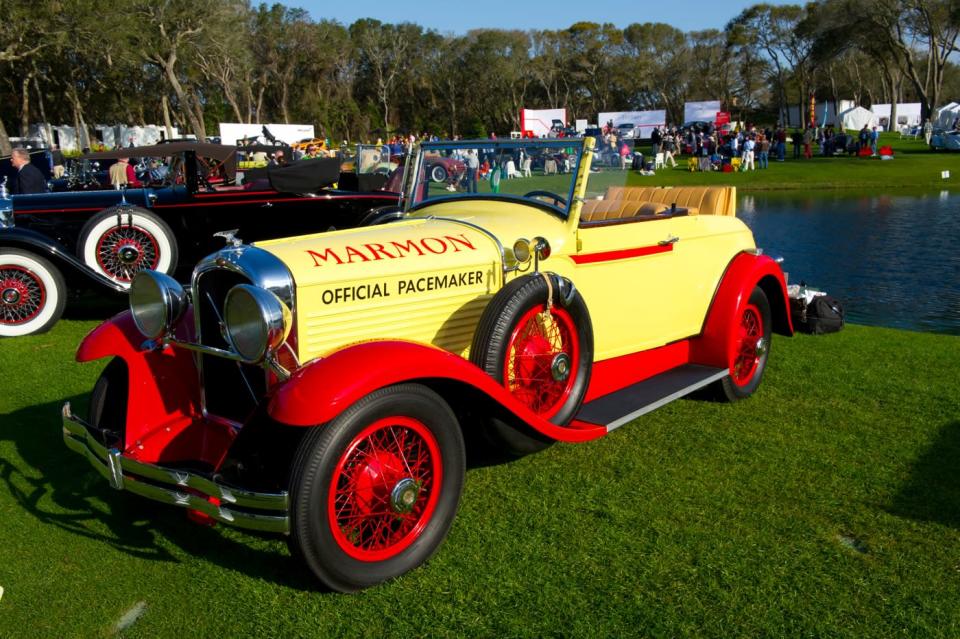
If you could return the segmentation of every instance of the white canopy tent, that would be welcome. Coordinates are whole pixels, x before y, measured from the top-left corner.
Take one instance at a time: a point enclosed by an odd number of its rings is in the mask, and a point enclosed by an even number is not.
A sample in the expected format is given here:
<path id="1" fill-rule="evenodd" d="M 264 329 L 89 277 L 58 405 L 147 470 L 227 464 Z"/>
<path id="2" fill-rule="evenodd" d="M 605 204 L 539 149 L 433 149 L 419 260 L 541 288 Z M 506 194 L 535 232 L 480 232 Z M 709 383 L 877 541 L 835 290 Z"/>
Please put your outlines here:
<path id="1" fill-rule="evenodd" d="M 684 123 L 697 121 L 714 122 L 717 114 L 721 109 L 721 102 L 717 100 L 715 101 L 687 102 L 684 106 Z"/>
<path id="2" fill-rule="evenodd" d="M 531 135 L 538 138 L 550 135 L 553 120 L 560 120 L 563 125 L 567 123 L 566 109 L 562 108 L 556 109 L 522 109 L 520 113 L 520 126 L 521 130 L 524 134 Z"/>
<path id="3" fill-rule="evenodd" d="M 634 127 L 634 136 L 638 138 L 648 138 L 656 126 L 665 127 L 666 123 L 666 110 L 651 110 L 649 111 L 607 112 L 602 112 L 598 114 L 598 122 L 601 126 L 611 121 L 614 127 L 624 124 L 632 124 Z"/>
<path id="4" fill-rule="evenodd" d="M 220 123 L 218 128 L 222 144 L 231 145 L 244 138 L 256 140 L 263 144 L 271 143 L 264 134 L 264 127 L 278 141 L 289 144 L 295 143 L 305 139 L 313 139 L 315 135 L 315 129 L 313 125 L 268 123 L 269 124 Z"/>
<path id="5" fill-rule="evenodd" d="M 897 103 L 897 122 L 890 124 L 890 118 L 892 114 L 892 104 L 876 104 L 872 105 L 870 110 L 876 115 L 880 124 L 889 130 L 897 130 L 904 126 L 909 127 L 921 125 L 921 114 L 922 110 L 921 103 Z"/>
<path id="6" fill-rule="evenodd" d="M 842 128 L 848 130 L 859 130 L 866 126 L 870 128 L 878 125 L 878 118 L 874 113 L 864 108 L 858 106 L 841 112 L 839 116 Z"/>
<path id="7" fill-rule="evenodd" d="M 936 110 L 936 114 L 932 121 L 933 125 L 937 128 L 944 129 L 951 129 L 955 120 L 960 114 L 960 103 L 955 102 L 951 102 Z"/>

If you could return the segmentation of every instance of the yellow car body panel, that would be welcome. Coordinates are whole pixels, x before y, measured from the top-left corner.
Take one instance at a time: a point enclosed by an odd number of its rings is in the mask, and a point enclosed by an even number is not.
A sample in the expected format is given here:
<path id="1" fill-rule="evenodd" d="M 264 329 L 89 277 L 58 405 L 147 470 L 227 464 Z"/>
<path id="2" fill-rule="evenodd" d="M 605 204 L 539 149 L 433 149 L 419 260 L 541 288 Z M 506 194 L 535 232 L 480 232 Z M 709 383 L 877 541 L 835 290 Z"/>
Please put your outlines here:
<path id="1" fill-rule="evenodd" d="M 489 297 L 502 286 L 500 247 L 486 234 L 468 225 L 442 220 L 411 220 L 391 224 L 257 243 L 258 247 L 274 254 L 291 270 L 296 286 L 296 327 L 298 358 L 305 362 L 345 344 L 377 339 L 404 339 L 427 343 L 461 355 L 467 354 L 474 330 Z"/>
<path id="2" fill-rule="evenodd" d="M 509 266 L 513 265 L 511 246 L 519 238 L 545 237 L 552 253 L 539 267 L 571 279 L 585 298 L 594 327 L 596 361 L 666 344 L 699 333 L 713 294 L 732 255 L 755 247 L 749 229 L 737 218 L 714 216 L 680 216 L 615 225 L 572 228 L 568 220 L 526 203 L 491 200 L 463 200 L 432 203 L 412 213 L 410 219 L 398 223 L 256 243 L 282 260 L 292 272 L 297 288 L 296 322 L 299 357 L 303 362 L 346 344 L 390 337 L 425 342 L 466 357 L 480 314 L 494 292 L 512 278 L 530 271 L 530 266 L 501 276 L 501 248 Z M 676 237 L 669 251 L 617 259 L 616 253 L 640 247 L 655 247 Z M 597 262 L 577 263 L 576 256 L 612 255 Z"/>

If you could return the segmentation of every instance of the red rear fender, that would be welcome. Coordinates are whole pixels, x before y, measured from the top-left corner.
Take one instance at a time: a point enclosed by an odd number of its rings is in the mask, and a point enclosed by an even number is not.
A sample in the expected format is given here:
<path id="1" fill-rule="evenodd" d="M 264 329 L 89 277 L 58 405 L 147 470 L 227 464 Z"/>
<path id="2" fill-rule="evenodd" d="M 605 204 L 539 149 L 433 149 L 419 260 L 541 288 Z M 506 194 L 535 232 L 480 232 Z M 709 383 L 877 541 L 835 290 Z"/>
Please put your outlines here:
<path id="1" fill-rule="evenodd" d="M 479 368 L 461 357 L 431 346 L 411 342 L 391 341 L 364 342 L 347 347 L 301 368 L 288 380 L 276 388 L 268 407 L 269 414 L 279 422 L 296 426 L 312 426 L 330 421 L 360 399 L 377 389 L 403 382 L 441 380 L 474 388 L 502 406 L 536 431 L 559 441 L 586 441 L 606 434 L 606 429 L 583 429 L 560 427 L 537 416 Z"/>
<path id="2" fill-rule="evenodd" d="M 691 362 L 726 368 L 730 360 L 728 351 L 732 346 L 733 329 L 738 319 L 740 311 L 747 302 L 753 290 L 758 286 L 764 290 L 770 304 L 774 330 L 780 334 L 793 335 L 793 330 L 789 312 L 789 305 L 783 273 L 778 263 L 768 256 L 741 253 L 735 257 L 726 270 L 716 293 L 700 336 L 691 340 Z"/>

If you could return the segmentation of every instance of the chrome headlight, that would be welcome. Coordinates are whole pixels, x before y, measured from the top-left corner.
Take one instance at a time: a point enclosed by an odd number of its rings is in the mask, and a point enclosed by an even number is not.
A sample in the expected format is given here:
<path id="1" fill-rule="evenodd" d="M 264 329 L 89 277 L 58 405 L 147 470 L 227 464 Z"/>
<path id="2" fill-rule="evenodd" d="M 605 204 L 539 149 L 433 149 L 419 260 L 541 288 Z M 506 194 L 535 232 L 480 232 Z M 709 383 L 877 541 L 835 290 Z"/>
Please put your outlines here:
<path id="1" fill-rule="evenodd" d="M 532 241 L 524 238 L 517 239 L 512 248 L 514 256 L 517 262 L 522 263 L 526 263 L 534 255 L 540 260 L 546 260 L 551 254 L 552 250 L 548 242 L 545 238 L 537 236 Z"/>
<path id="2" fill-rule="evenodd" d="M 233 348 L 245 362 L 253 364 L 261 362 L 284 343 L 291 329 L 292 317 L 290 310 L 275 294 L 262 288 L 246 284 L 240 284 L 233 287 L 227 294 L 224 307 L 224 319 L 227 336 Z"/>
<path id="3" fill-rule="evenodd" d="M 530 241 L 524 238 L 519 238 L 513 245 L 512 250 L 515 258 L 518 263 L 525 263 L 531 258 L 531 250 Z"/>
<path id="4" fill-rule="evenodd" d="M 144 270 L 137 273 L 132 282 L 129 293 L 129 304 L 132 317 L 139 331 L 149 339 L 155 339 L 171 332 L 174 326 L 189 305 L 188 295 L 179 283 L 168 275 L 153 270 Z"/>
<path id="5" fill-rule="evenodd" d="M 0 228 L 9 228 L 14 226 L 14 214 L 12 204 L 10 200 L 0 196 Z"/>

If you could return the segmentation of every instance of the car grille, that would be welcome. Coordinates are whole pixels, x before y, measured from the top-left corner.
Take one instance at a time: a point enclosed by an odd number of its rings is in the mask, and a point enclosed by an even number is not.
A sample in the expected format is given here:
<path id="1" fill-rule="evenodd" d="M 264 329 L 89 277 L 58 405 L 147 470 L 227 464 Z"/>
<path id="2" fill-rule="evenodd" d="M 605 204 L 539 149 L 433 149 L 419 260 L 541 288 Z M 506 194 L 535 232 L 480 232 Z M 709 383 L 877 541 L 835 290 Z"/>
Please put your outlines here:
<path id="1" fill-rule="evenodd" d="M 266 393 L 266 374 L 262 367 L 243 364 L 236 361 L 204 353 L 201 357 L 201 385 L 205 410 L 208 414 L 240 423 L 246 422 Z M 223 269 L 214 269 L 200 274 L 195 282 L 194 299 L 194 310 L 199 321 L 197 339 L 203 345 L 225 350 L 231 349 L 221 329 L 221 321 L 226 295 L 231 288 L 238 284 L 251 282 L 244 275 Z"/>

